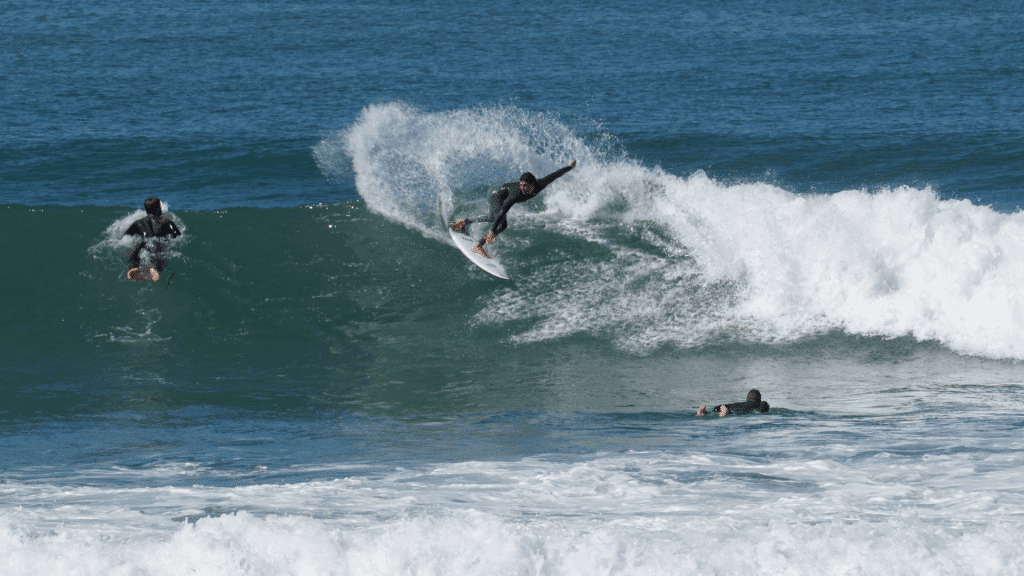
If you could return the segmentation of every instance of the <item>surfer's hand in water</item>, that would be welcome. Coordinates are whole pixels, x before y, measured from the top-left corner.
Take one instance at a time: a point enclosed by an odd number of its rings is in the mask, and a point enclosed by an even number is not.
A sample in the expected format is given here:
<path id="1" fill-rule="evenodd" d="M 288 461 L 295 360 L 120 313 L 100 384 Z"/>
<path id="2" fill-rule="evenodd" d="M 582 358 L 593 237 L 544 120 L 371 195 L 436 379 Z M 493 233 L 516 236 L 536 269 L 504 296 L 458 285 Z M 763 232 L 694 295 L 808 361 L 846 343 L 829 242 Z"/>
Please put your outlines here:
<path id="1" fill-rule="evenodd" d="M 569 164 L 569 168 L 573 168 L 576 166 L 577 162 L 575 159 Z"/>
<path id="2" fill-rule="evenodd" d="M 464 232 L 467 223 L 465 219 L 459 219 L 451 224 L 450 227 L 454 230 L 458 232 Z"/>
<path id="3" fill-rule="evenodd" d="M 725 417 L 729 412 L 729 410 L 727 406 L 723 405 L 721 405 L 719 409 L 719 416 L 721 417 Z"/>
<path id="4" fill-rule="evenodd" d="M 707 412 L 706 405 L 701 405 L 696 414 L 698 416 L 703 416 L 708 413 Z"/>
<path id="5" fill-rule="evenodd" d="M 496 235 L 493 231 L 489 231 L 484 237 L 484 241 L 486 244 L 490 244 L 495 240 L 496 236 Z"/>

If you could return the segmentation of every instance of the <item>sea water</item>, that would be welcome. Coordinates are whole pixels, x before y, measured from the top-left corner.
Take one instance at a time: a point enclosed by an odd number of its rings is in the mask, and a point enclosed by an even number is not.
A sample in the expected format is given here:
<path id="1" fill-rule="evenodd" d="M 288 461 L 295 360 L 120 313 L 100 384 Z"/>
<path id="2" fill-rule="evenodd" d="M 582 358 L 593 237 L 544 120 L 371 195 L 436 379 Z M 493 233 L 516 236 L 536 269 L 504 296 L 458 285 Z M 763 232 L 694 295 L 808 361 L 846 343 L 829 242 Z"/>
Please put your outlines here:
<path id="1" fill-rule="evenodd" d="M 11 2 L 4 6 L 0 62 L 0 574 L 1016 574 L 1024 570 L 1024 290 L 1024 91 L 1024 13 L 1011 1 L 958 7 L 909 2 L 654 3 L 252 2 Z M 542 177 L 576 159 L 578 167 L 509 214 L 509 227 L 489 248 L 513 279 L 498 281 L 475 268 L 447 241 L 446 223 L 487 213 L 486 194 L 528 170 Z M 154 195 L 182 231 L 159 282 L 142 285 L 125 280 L 127 229 Z M 697 406 L 739 401 L 754 387 L 772 405 L 769 414 L 696 417 Z"/>

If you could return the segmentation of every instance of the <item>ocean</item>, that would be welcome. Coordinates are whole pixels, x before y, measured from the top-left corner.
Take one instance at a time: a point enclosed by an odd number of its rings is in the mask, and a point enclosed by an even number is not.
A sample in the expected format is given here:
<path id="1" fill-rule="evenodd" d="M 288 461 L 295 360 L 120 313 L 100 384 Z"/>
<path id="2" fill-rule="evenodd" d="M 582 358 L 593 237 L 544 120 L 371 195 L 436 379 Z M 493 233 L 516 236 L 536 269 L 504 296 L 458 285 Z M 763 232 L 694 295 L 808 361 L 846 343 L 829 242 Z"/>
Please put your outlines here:
<path id="1" fill-rule="evenodd" d="M 1024 16 L 1019 3 L 999 0 L 979 5 L 915 2 L 554 2 L 141 0 L 135 3 L 4 0 L 0 49 L 0 575 L 326 575 L 1019 574 L 1024 572 L 1024 75 Z M 450 244 L 447 223 L 487 213 L 487 195 L 527 170 L 543 177 L 574 160 L 577 167 L 509 214 L 509 228 L 488 248 L 511 275 L 499 281 L 474 266 Z M 127 281 L 127 229 L 153 195 L 181 230 L 158 283 Z M 698 406 L 741 401 L 755 387 L 772 408 L 765 414 L 696 417 Z"/>

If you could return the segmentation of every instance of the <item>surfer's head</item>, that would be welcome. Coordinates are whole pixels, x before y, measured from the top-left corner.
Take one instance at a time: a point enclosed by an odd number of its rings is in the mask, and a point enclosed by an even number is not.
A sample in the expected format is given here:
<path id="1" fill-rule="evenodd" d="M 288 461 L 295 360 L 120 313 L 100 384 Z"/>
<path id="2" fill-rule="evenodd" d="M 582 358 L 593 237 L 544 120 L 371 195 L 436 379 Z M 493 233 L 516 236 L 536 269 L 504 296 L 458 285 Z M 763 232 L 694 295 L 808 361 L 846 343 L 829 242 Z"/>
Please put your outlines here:
<path id="1" fill-rule="evenodd" d="M 758 389 L 753 389 L 748 392 L 746 400 L 748 402 L 757 403 L 761 403 L 761 395 Z"/>
<path id="2" fill-rule="evenodd" d="M 535 176 L 530 172 L 526 172 L 521 175 L 519 182 L 521 190 L 525 192 L 530 192 L 535 188 L 537 180 Z"/>
<path id="3" fill-rule="evenodd" d="M 152 197 L 145 200 L 144 204 L 145 210 L 149 215 L 158 216 L 162 216 L 162 208 L 160 199 L 156 197 Z"/>

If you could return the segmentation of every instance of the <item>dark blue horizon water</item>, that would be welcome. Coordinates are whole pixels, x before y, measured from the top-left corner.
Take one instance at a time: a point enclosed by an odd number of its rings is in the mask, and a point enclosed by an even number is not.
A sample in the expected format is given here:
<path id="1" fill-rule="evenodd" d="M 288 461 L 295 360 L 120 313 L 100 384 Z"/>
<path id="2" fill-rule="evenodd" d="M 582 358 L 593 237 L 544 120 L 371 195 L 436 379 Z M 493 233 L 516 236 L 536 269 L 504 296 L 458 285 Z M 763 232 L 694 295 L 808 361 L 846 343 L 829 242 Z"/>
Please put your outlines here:
<path id="1" fill-rule="evenodd" d="M 1022 183 L 1024 97 L 1021 93 L 1022 14 L 1012 2 L 998 2 L 982 11 L 909 2 L 860 2 L 841 9 L 824 4 L 688 3 L 671 9 L 630 2 L 611 5 L 568 3 L 494 5 L 294 2 L 272 4 L 224 1 L 138 4 L 10 2 L 2 48 L 0 177 L 7 203 L 134 206 L 149 193 L 160 194 L 175 207 L 206 210 L 229 206 L 290 206 L 357 199 L 350 177 L 324 182 L 308 152 L 322 138 L 351 124 L 367 104 L 401 101 L 428 112 L 507 105 L 556 115 L 578 130 L 611 136 L 632 157 L 683 176 L 699 169 L 725 181 L 775 181 L 798 192 L 823 192 L 904 184 L 933 186 L 940 194 L 1015 210 Z"/>
<path id="2" fill-rule="evenodd" d="M 1024 568 L 1021 415 L 1024 384 L 1024 10 L 1009 0 L 978 6 L 904 1 L 804 2 L 557 2 L 143 0 L 133 3 L 6 0 L 0 14 L 0 574 L 626 574 L 1019 573 Z M 446 220 L 486 210 L 485 193 L 522 172 L 553 170 L 576 158 L 580 165 L 537 199 L 510 212 L 511 227 L 491 248 L 513 276 L 502 283 L 479 272 L 447 243 Z M 159 284 L 125 281 L 125 231 L 148 196 L 160 196 L 183 231 Z M 697 419 L 696 406 L 739 400 L 755 386 L 774 407 L 768 415 Z"/>

